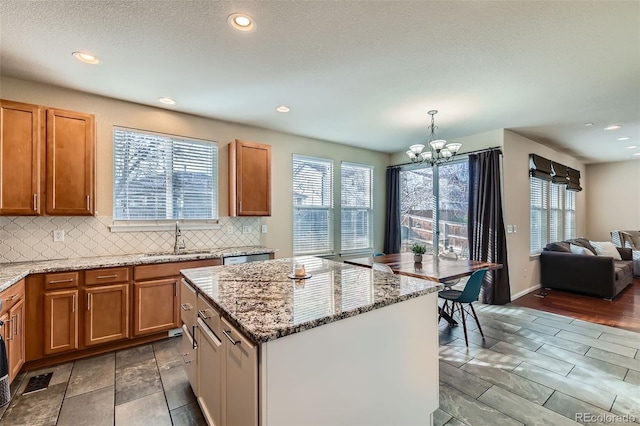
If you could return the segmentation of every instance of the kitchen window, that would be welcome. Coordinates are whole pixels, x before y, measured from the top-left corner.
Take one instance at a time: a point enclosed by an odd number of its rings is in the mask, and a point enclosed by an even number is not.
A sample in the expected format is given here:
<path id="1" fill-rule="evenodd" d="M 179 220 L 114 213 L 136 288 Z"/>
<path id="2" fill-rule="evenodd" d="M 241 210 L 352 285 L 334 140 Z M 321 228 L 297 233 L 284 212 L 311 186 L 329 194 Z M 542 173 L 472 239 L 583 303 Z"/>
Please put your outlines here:
<path id="1" fill-rule="evenodd" d="M 329 254 L 334 251 L 333 228 L 333 161 L 326 159 L 293 155 L 293 255 L 310 254 Z"/>
<path id="2" fill-rule="evenodd" d="M 216 142 L 150 132 L 114 126 L 113 140 L 114 148 L 114 199 L 113 216 L 115 221 L 134 221 L 191 220 L 218 220 L 218 170 L 218 147 Z"/>
<path id="3" fill-rule="evenodd" d="M 350 251 L 372 250 L 373 245 L 372 238 L 372 215 L 373 209 L 372 190 L 373 166 L 342 162 L 341 167 L 341 250 L 343 254 Z"/>
<path id="4" fill-rule="evenodd" d="M 548 243 L 574 238 L 576 233 L 576 215 L 575 192 L 566 190 L 565 186 L 531 176 L 530 181 L 530 254 L 539 254 Z"/>

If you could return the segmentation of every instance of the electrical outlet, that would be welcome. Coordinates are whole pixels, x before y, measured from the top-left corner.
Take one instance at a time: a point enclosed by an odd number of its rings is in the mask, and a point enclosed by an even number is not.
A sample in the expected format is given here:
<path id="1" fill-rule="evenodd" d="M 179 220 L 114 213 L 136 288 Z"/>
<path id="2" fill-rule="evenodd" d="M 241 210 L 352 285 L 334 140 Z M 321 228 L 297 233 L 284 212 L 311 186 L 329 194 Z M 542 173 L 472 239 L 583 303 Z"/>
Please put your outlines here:
<path id="1" fill-rule="evenodd" d="M 266 232 L 267 234 L 267 226 L 268 225 L 265 224 L 261 225 L 261 233 L 265 234 Z"/>
<path id="2" fill-rule="evenodd" d="M 227 234 L 233 234 L 234 232 L 234 227 L 230 225 L 228 226 L 227 227 Z"/>
<path id="3" fill-rule="evenodd" d="M 506 225 L 506 230 L 508 234 L 513 233 L 513 226 L 511 225 Z"/>
<path id="4" fill-rule="evenodd" d="M 513 225 L 513 233 L 517 233 L 517 225 Z"/>
<path id="5" fill-rule="evenodd" d="M 54 242 L 63 242 L 65 237 L 65 233 L 64 230 L 63 230 L 58 229 L 53 231 L 53 238 Z"/>
<path id="6" fill-rule="evenodd" d="M 252 227 L 250 226 L 246 226 L 246 225 L 242 227 L 243 234 L 250 234 L 252 231 Z"/>

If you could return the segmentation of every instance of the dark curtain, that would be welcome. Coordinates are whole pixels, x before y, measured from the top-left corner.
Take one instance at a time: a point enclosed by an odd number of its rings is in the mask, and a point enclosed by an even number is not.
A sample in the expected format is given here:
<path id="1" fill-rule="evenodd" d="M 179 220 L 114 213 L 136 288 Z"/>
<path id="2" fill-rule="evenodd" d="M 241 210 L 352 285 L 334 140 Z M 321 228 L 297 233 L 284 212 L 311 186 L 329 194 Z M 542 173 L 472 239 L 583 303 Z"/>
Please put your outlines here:
<path id="1" fill-rule="evenodd" d="M 510 302 L 510 289 L 507 259 L 507 249 L 501 198 L 501 187 L 500 150 L 492 150 L 469 155 L 469 231 L 468 236 L 470 259 L 475 260 L 503 264 L 502 269 L 487 271 L 480 295 L 480 302 L 491 304 L 505 304 Z"/>
<path id="2" fill-rule="evenodd" d="M 401 228 L 400 205 L 400 167 L 391 167 L 386 170 L 386 214 L 385 233 L 383 251 L 385 254 L 396 253 L 400 253 L 401 243 Z"/>

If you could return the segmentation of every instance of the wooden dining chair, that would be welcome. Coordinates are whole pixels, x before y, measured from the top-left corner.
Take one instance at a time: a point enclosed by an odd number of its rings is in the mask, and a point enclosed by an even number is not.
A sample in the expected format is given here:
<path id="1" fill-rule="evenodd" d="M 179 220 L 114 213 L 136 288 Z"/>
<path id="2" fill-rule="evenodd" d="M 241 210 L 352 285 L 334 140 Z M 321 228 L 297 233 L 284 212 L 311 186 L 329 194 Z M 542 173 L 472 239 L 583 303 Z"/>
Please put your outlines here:
<path id="1" fill-rule="evenodd" d="M 478 299 L 479 294 L 484 277 L 486 273 L 486 269 L 482 269 L 474 272 L 469 278 L 463 291 L 455 290 L 443 290 L 438 293 L 439 298 L 444 299 L 444 304 L 438 318 L 438 324 L 443 315 L 442 312 L 449 309 L 448 313 L 452 318 L 457 310 L 462 321 L 466 345 L 468 346 L 468 338 L 465 312 L 467 316 L 472 315 L 475 320 L 481 335 L 484 337 L 478 318 L 473 307 L 472 303 Z M 465 305 L 471 310 L 469 311 Z"/>
<path id="2" fill-rule="evenodd" d="M 377 262 L 373 262 L 372 264 L 372 268 L 375 270 L 392 273 L 394 273 L 394 272 L 388 265 L 381 263 Z"/>

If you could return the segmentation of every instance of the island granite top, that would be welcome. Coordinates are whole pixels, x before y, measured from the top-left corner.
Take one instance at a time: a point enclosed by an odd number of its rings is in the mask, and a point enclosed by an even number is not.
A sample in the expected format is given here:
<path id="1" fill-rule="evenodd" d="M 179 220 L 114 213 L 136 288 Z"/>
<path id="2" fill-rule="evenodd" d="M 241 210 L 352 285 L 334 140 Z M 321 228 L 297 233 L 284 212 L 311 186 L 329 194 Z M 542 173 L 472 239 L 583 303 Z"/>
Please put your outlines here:
<path id="1" fill-rule="evenodd" d="M 315 257 L 308 256 L 248 263 L 244 264 L 186 269 L 181 271 L 187 282 L 193 285 L 199 293 L 220 310 L 221 315 L 227 319 L 249 338 L 257 343 L 262 343 L 423 295 L 436 292 L 444 288 L 441 284 L 420 279 L 383 272 L 364 267 L 340 263 Z M 288 277 L 296 263 L 304 264 L 306 271 L 312 277 L 302 280 L 296 280 Z"/>
<path id="2" fill-rule="evenodd" d="M 259 246 L 243 246 L 241 247 L 234 247 L 203 249 L 193 252 L 186 251 L 182 254 L 160 253 L 126 254 L 114 256 L 92 257 L 35 261 L 30 262 L 0 263 L 0 291 L 7 289 L 28 275 L 32 274 L 70 271 L 123 266 L 130 266 L 182 261 L 201 260 L 235 256 L 269 253 L 275 253 L 277 250 Z"/>

